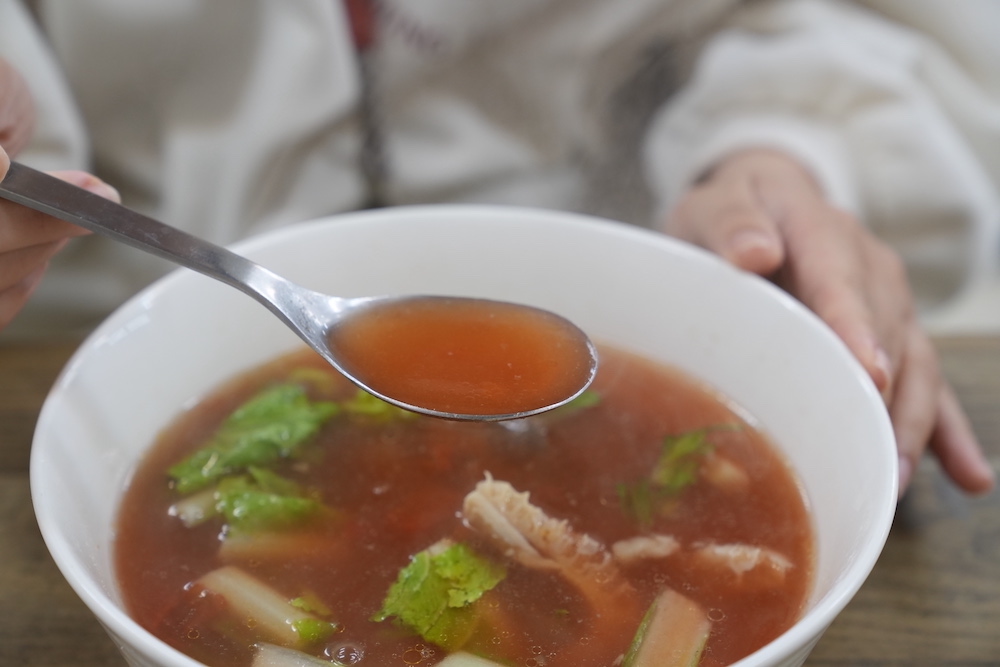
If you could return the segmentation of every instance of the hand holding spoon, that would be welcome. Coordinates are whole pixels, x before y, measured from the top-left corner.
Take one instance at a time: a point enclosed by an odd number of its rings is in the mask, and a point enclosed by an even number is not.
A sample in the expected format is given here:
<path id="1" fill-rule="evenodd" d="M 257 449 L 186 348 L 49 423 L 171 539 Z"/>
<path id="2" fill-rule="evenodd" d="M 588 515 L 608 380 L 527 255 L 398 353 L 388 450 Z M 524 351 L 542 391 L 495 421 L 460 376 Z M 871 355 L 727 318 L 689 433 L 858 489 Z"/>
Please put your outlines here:
<path id="1" fill-rule="evenodd" d="M 340 298 L 304 288 L 239 255 L 14 161 L 0 185 L 0 197 L 83 227 L 194 270 L 239 289 L 267 307 L 325 359 L 361 388 L 395 405 L 424 414 L 452 419 L 493 421 L 529 416 L 560 406 L 580 394 L 591 382 L 598 368 L 595 348 L 585 334 L 569 321 L 548 311 L 514 303 L 462 297 L 422 296 Z"/>

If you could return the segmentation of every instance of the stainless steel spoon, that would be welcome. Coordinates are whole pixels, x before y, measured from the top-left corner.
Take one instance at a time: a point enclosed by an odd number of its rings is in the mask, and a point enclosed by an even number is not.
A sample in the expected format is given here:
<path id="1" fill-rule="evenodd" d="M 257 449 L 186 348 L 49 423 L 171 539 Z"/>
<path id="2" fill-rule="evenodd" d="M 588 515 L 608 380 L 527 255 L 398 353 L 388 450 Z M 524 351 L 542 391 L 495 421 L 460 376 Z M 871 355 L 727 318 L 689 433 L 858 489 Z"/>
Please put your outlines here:
<path id="1" fill-rule="evenodd" d="M 552 313 L 532 307 L 482 299 L 424 296 L 340 298 L 323 294 L 302 287 L 234 253 L 15 161 L 0 184 L 0 197 L 69 222 L 166 259 L 237 288 L 267 307 L 322 357 L 361 388 L 389 402 L 409 410 L 452 419 L 491 421 L 529 416 L 563 405 L 584 391 L 597 371 L 597 355 L 592 342 L 575 325 Z M 555 396 L 546 396 L 539 404 L 483 409 L 464 407 L 456 409 L 400 396 L 390 387 L 377 385 L 376 376 L 348 354 L 349 348 L 336 343 L 337 333 L 377 310 L 391 317 L 397 304 L 401 307 L 425 305 L 495 309 L 499 314 L 518 314 L 533 322 L 543 321 L 550 330 L 554 324 L 559 336 L 550 342 L 573 361 L 573 374 Z M 550 356 L 544 347 L 541 356 Z"/>

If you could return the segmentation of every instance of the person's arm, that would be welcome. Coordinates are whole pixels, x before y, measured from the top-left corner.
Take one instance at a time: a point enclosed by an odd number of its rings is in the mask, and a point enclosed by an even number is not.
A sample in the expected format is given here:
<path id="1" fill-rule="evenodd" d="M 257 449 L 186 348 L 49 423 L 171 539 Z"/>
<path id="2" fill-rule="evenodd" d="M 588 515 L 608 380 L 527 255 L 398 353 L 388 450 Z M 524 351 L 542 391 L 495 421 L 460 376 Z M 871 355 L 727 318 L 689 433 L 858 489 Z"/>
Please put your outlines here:
<path id="1" fill-rule="evenodd" d="M 73 237 L 88 233 L 83 229 L 5 200 L 0 200 L 0 330 L 7 326 L 25 304 L 41 280 L 50 259 Z M 15 155 L 29 142 L 34 125 L 34 105 L 27 84 L 14 68 L 0 58 L 0 180 L 6 176 L 10 163 L 10 156 Z M 62 179 L 101 195 L 117 200 L 118 196 L 115 190 L 96 177 L 81 171 L 51 172 Z"/>
<path id="2" fill-rule="evenodd" d="M 944 82 L 945 57 L 920 36 L 848 4 L 810 0 L 758 2 L 729 29 L 709 43 L 688 85 L 654 123 L 648 145 L 649 181 L 661 198 L 660 218 L 667 231 L 712 250 L 745 269 L 772 278 L 817 313 L 841 336 L 883 393 L 892 416 L 900 453 L 901 492 L 905 491 L 915 466 L 928 445 L 957 485 L 972 493 L 992 489 L 995 477 L 955 396 L 940 375 L 936 353 L 919 323 L 912 286 L 941 285 L 954 295 L 996 267 L 1000 207 L 989 166 L 967 138 L 978 132 L 990 136 L 985 118 L 953 107 L 979 99 L 965 87 L 969 80 Z M 934 102 L 934 95 L 952 89 L 951 106 Z"/>

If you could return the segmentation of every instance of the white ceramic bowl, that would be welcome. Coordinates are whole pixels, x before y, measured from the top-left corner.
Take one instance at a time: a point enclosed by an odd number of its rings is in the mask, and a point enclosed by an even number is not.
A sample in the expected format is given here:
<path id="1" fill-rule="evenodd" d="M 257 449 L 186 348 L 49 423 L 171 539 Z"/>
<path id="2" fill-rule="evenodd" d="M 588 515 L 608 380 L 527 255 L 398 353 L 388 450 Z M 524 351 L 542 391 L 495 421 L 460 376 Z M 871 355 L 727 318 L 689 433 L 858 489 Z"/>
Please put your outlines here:
<path id="1" fill-rule="evenodd" d="M 891 427 L 877 391 L 837 338 L 806 309 L 764 280 L 737 272 L 708 254 L 655 233 L 619 224 L 565 213 L 493 207 L 439 206 L 392 209 L 347 215 L 292 227 L 242 243 L 234 249 L 303 285 L 335 295 L 354 296 L 399 293 L 434 293 L 493 297 L 546 307 L 575 321 L 594 338 L 679 367 L 719 389 L 756 417 L 798 471 L 815 519 L 819 542 L 815 587 L 803 618 L 785 634 L 738 664 L 742 666 L 800 665 L 819 637 L 862 585 L 885 543 L 896 501 L 896 455 Z M 198 274 L 180 269 L 136 296 L 99 327 L 72 358 L 44 405 L 35 435 L 31 463 L 32 496 L 40 530 L 61 572 L 113 637 L 132 666 L 192 667 L 199 664 L 163 644 L 134 623 L 122 608 L 112 568 L 112 541 L 118 500 L 142 452 L 174 415 L 226 378 L 302 344 L 276 318 L 249 297 Z"/>

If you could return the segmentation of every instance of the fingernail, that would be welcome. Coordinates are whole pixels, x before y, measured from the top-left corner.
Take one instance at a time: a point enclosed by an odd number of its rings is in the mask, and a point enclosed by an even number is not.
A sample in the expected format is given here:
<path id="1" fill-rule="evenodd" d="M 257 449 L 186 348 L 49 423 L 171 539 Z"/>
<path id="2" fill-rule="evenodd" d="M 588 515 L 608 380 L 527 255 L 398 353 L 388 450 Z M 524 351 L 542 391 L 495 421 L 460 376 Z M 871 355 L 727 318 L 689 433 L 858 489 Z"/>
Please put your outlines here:
<path id="1" fill-rule="evenodd" d="M 120 202 L 120 193 L 115 188 L 103 181 L 95 177 L 83 187 L 92 193 L 113 201 Z"/>
<path id="2" fill-rule="evenodd" d="M 877 387 L 884 397 L 888 396 L 891 387 L 891 383 L 893 375 L 891 361 L 888 355 L 882 347 L 876 345 L 873 358 L 874 370 L 872 374 L 872 379 Z"/>
<path id="3" fill-rule="evenodd" d="M 95 176 L 81 172 L 68 172 L 60 175 L 61 178 L 74 185 L 87 190 L 92 193 L 111 200 L 120 202 L 120 194 L 115 188 Z"/>
<path id="4" fill-rule="evenodd" d="M 732 254 L 738 255 L 760 249 L 769 249 L 773 244 L 773 238 L 768 234 L 756 229 L 744 229 L 735 233 L 727 239 L 727 250 Z"/>
<path id="5" fill-rule="evenodd" d="M 899 456 L 898 467 L 898 497 L 902 497 L 910 483 L 913 473 L 913 467 L 909 459 L 904 456 Z"/>
<path id="6" fill-rule="evenodd" d="M 726 240 L 726 245 L 721 254 L 726 259 L 741 269 L 761 275 L 769 275 L 781 267 L 782 256 L 780 243 L 773 237 L 765 231 L 757 229 L 745 229 L 735 233 Z"/>
<path id="7" fill-rule="evenodd" d="M 984 460 L 983 468 L 981 472 L 982 476 L 978 492 L 985 493 L 992 491 L 996 484 L 997 480 L 996 470 L 993 467 L 988 460 Z"/>

